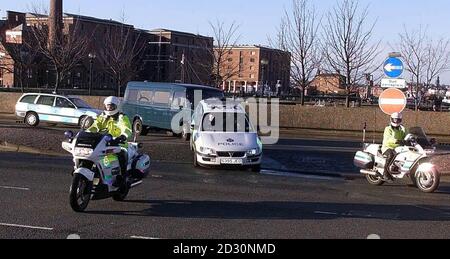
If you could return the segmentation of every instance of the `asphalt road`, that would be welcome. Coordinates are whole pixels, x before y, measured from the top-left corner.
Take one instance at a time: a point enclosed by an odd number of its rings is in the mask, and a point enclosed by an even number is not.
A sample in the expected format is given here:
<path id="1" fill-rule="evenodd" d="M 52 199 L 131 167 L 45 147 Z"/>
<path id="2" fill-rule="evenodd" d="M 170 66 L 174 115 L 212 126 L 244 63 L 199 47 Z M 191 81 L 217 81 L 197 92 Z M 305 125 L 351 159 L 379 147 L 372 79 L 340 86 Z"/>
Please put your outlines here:
<path id="1" fill-rule="evenodd" d="M 260 175 L 246 171 L 196 169 L 191 164 L 191 157 L 187 143 L 175 138 L 158 133 L 139 139 L 145 144 L 145 151 L 153 157 L 152 174 L 143 184 L 132 191 L 126 202 L 118 203 L 111 199 L 92 202 L 85 214 L 73 213 L 68 204 L 68 192 L 71 179 L 72 160 L 59 149 L 62 133 L 69 128 L 42 127 L 31 129 L 11 121 L 0 121 L 0 141 L 6 141 L 60 153 L 54 156 L 0 152 L 0 238 L 64 238 L 73 235 L 83 238 L 125 238 L 192 239 L 203 238 L 224 239 L 233 238 L 256 239 L 327 238 L 365 238 L 372 234 L 385 238 L 449 238 L 450 228 L 450 185 L 444 183 L 436 194 L 423 194 L 406 183 L 397 183 L 379 187 L 371 187 L 361 178 L 342 178 L 339 174 L 357 174 L 352 164 L 353 153 L 360 148 L 360 142 L 354 141 L 283 138 L 275 145 L 265 146 L 264 169 Z"/>
<path id="2" fill-rule="evenodd" d="M 357 174 L 358 170 L 353 165 L 353 155 L 361 148 L 361 143 L 357 141 L 339 140 L 324 140 L 304 138 L 281 138 L 276 145 L 264 145 L 264 151 L 263 168 L 273 170 L 296 173 L 323 174 L 337 175 L 340 174 Z M 59 126 L 55 127 L 51 125 L 43 124 L 36 128 L 30 128 L 23 124 L 17 123 L 14 118 L 0 116 L 0 140 L 8 143 L 30 147 L 34 149 L 57 154 L 66 154 L 61 148 L 61 143 L 64 131 L 69 130 L 78 131 L 76 127 Z M 150 154 L 153 160 L 160 161 L 175 161 L 188 164 L 192 162 L 192 153 L 190 152 L 188 143 L 172 136 L 168 136 L 163 132 L 153 132 L 149 136 L 139 137 L 138 141 L 144 144 L 144 152 Z"/>
<path id="3" fill-rule="evenodd" d="M 383 238 L 450 238 L 450 208 L 449 204 L 450 186 L 444 185 L 437 194 L 425 195 L 414 188 L 400 184 L 377 187 L 368 186 L 362 179 L 347 181 L 337 178 L 317 178 L 298 175 L 294 177 L 250 173 L 246 171 L 227 171 L 194 169 L 191 165 L 157 162 L 152 165 L 152 175 L 140 186 L 132 190 L 126 202 L 120 203 L 109 200 L 92 202 L 86 213 L 78 214 L 71 211 L 68 202 L 68 192 L 71 179 L 70 173 L 72 165 L 70 158 L 11 153 L 0 153 L 0 238 L 55 238 L 62 239 L 74 234 L 84 238 L 156 238 L 160 239 L 235 238 L 278 238 L 282 239 L 301 238 L 365 238 L 373 233 Z"/>

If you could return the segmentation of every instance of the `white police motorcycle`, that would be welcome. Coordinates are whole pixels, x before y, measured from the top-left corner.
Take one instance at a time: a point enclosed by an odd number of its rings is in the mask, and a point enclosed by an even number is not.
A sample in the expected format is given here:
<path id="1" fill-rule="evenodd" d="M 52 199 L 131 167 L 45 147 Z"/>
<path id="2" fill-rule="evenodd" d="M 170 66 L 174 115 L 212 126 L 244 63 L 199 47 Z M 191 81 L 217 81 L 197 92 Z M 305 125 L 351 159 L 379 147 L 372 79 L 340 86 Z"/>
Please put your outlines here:
<path id="1" fill-rule="evenodd" d="M 84 212 L 89 204 L 90 200 L 98 200 L 112 198 L 116 201 L 122 201 L 126 199 L 130 189 L 142 183 L 142 180 L 150 173 L 150 156 L 143 154 L 139 154 L 138 150 L 143 146 L 137 143 L 129 143 L 127 172 L 124 175 L 121 171 L 118 155 L 121 151 L 119 144 L 125 142 L 120 139 L 115 139 L 109 134 L 92 133 L 81 131 L 75 136 L 73 132 L 69 131 L 64 134 L 66 138 L 62 143 L 62 148 L 72 154 L 74 165 L 73 178 L 70 190 L 70 205 L 75 212 Z M 120 185 L 118 177 L 123 177 Z"/>
<path id="2" fill-rule="evenodd" d="M 415 186 L 417 186 L 422 192 L 429 193 L 435 192 L 439 188 L 441 175 L 436 166 L 433 164 L 431 159 L 436 151 L 435 145 L 437 141 L 428 139 L 422 128 L 411 128 L 405 140 L 406 145 L 395 148 L 397 154 L 394 160 L 389 166 L 391 175 L 394 180 L 409 178 Z M 383 178 L 386 159 L 381 152 L 381 145 L 375 144 L 364 144 L 364 151 L 357 152 L 354 159 L 355 166 L 361 169 L 361 174 L 365 175 L 369 184 L 378 186 L 382 185 L 387 181 Z"/>

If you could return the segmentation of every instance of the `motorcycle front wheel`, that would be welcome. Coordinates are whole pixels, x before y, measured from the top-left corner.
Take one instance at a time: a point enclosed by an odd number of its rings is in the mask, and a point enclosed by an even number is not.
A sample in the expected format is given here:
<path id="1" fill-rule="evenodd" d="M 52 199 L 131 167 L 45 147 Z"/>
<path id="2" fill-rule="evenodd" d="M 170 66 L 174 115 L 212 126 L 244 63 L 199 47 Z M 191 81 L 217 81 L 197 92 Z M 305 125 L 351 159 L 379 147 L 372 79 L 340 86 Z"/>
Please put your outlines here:
<path id="1" fill-rule="evenodd" d="M 77 174 L 73 177 L 72 184 L 70 190 L 70 197 L 69 195 L 71 209 L 72 208 L 75 212 L 84 212 L 86 209 L 90 201 L 92 192 L 92 183 L 82 175 L 78 174 Z"/>
<path id="2" fill-rule="evenodd" d="M 415 174 L 415 179 L 416 185 L 422 192 L 427 193 L 431 193 L 435 192 L 438 188 L 440 184 L 440 175 L 438 171 L 432 170 L 433 171 L 424 172 L 420 172 L 420 171 Z"/>

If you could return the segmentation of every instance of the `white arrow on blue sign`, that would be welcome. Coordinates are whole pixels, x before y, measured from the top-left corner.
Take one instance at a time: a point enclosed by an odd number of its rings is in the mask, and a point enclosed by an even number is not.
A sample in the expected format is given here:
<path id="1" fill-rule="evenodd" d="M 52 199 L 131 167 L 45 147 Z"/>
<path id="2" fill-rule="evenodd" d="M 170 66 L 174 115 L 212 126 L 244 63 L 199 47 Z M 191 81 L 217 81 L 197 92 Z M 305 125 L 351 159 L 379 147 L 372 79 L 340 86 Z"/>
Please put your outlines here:
<path id="1" fill-rule="evenodd" d="M 391 78 L 397 78 L 403 74 L 404 68 L 403 62 L 398 58 L 392 57 L 388 59 L 387 59 L 384 64 L 384 72 L 386 75 L 387 76 Z"/>

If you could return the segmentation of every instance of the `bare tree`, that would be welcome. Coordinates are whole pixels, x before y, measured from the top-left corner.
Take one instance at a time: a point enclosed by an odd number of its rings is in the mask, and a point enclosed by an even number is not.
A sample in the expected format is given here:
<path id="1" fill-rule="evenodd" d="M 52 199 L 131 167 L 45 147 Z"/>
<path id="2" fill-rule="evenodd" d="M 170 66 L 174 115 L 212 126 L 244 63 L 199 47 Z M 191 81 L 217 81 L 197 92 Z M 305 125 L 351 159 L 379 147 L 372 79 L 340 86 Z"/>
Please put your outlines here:
<path id="1" fill-rule="evenodd" d="M 349 107 L 350 103 L 349 95 L 357 90 L 357 84 L 365 78 L 365 74 L 374 72 L 379 66 L 374 65 L 375 59 L 381 51 L 379 51 L 380 41 L 372 44 L 372 33 L 376 23 L 375 22 L 366 27 L 368 22 L 368 6 L 364 9 L 360 9 L 357 0 L 343 0 L 327 14 L 327 18 L 328 22 L 323 26 L 324 32 L 324 39 L 323 52 L 325 56 L 326 66 L 330 69 L 339 73 L 343 73 L 346 78 L 345 82 L 346 96 L 346 106 Z"/>
<path id="2" fill-rule="evenodd" d="M 286 69 L 291 69 L 291 80 L 297 87 L 301 89 L 301 104 L 304 105 L 305 101 L 305 92 L 312 82 L 315 72 L 319 67 L 322 58 L 319 39 L 319 31 L 321 20 L 318 16 L 314 6 L 311 5 L 309 0 L 292 0 L 292 7 L 285 10 L 284 16 L 281 21 L 276 40 L 272 45 L 291 54 L 291 67 Z"/>
<path id="3" fill-rule="evenodd" d="M 144 57 L 148 45 L 143 33 L 132 26 L 125 24 L 125 16 L 122 14 L 122 22 L 111 26 L 103 41 L 97 41 L 99 53 L 97 53 L 98 58 L 104 65 L 105 71 L 113 78 L 117 88 L 117 96 L 121 95 L 122 88 L 142 70 Z"/>
<path id="4" fill-rule="evenodd" d="M 216 21 L 216 23 L 210 22 L 210 26 L 212 30 L 214 39 L 215 39 L 214 48 L 212 51 L 211 55 L 214 61 L 213 64 L 213 76 L 214 85 L 219 88 L 222 81 L 226 81 L 231 78 L 235 76 L 239 73 L 239 62 L 232 62 L 229 60 L 232 56 L 231 52 L 236 45 L 240 37 L 237 33 L 238 33 L 239 27 L 234 21 L 231 25 L 227 26 L 224 22 Z"/>
<path id="5" fill-rule="evenodd" d="M 56 37 L 50 45 L 48 21 L 48 11 L 42 8 L 34 7 L 35 13 L 35 17 L 30 19 L 32 27 L 30 26 L 32 38 L 28 43 L 30 48 L 34 48 L 47 59 L 50 65 L 54 68 L 56 78 L 54 92 L 57 92 L 63 80 L 67 77 L 69 72 L 82 62 L 86 57 L 87 52 L 93 33 L 86 33 L 82 31 L 80 22 L 76 15 L 71 16 L 74 24 L 66 23 L 61 37 Z"/>
<path id="6" fill-rule="evenodd" d="M 425 48 L 426 44 L 426 31 L 421 26 L 418 30 L 408 31 L 404 26 L 404 32 L 399 35 L 401 40 L 400 47 L 401 53 L 406 65 L 406 69 L 411 75 L 414 81 L 415 85 L 415 90 L 413 93 L 415 100 L 416 111 L 418 109 L 420 101 L 419 100 L 420 85 L 422 81 L 423 77 L 423 72 L 425 64 L 426 56 L 426 52 Z"/>
<path id="7" fill-rule="evenodd" d="M 418 109 L 422 100 L 422 95 L 432 86 L 432 82 L 443 72 L 449 68 L 450 58 L 450 41 L 442 38 L 437 41 L 433 41 L 426 31 L 421 25 L 420 28 L 416 30 L 409 30 L 404 26 L 404 32 L 399 35 L 401 40 L 400 47 L 401 53 L 406 65 L 406 70 L 411 74 L 415 88 L 412 94 L 415 100 L 416 111 Z"/>
<path id="8" fill-rule="evenodd" d="M 450 41 L 442 38 L 437 41 L 429 40 L 427 44 L 426 52 L 425 73 L 424 90 L 426 91 L 430 89 L 432 85 L 432 82 L 438 78 L 440 74 L 449 69 L 450 54 L 449 49 L 450 45 Z"/>
<path id="9" fill-rule="evenodd" d="M 5 66 L 5 69 L 9 72 L 14 74 L 17 81 L 23 93 L 24 91 L 24 86 L 29 86 L 29 79 L 32 74 L 33 69 L 37 68 L 40 64 L 41 60 L 36 49 L 31 47 L 24 43 L 26 40 L 22 39 L 21 41 L 15 40 L 17 41 L 10 42 L 3 44 L 4 47 L 8 54 L 10 66 Z M 23 31 L 22 37 L 26 37 L 26 31 Z"/>

